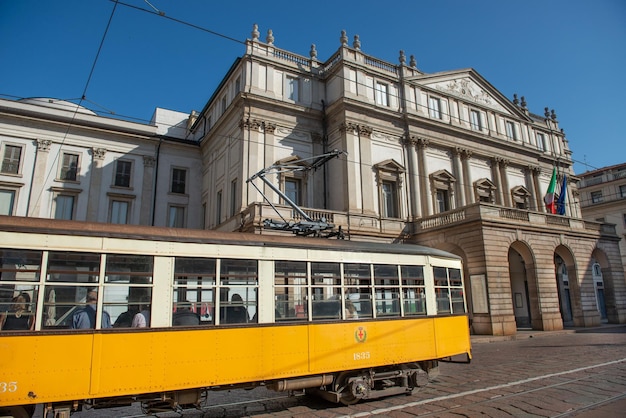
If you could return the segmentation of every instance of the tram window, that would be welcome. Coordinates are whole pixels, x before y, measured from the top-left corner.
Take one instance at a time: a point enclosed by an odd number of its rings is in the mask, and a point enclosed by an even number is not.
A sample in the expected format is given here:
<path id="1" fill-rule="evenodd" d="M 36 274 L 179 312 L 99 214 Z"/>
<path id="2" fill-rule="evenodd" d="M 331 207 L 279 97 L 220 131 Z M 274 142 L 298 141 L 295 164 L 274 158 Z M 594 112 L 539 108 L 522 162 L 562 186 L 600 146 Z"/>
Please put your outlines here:
<path id="1" fill-rule="evenodd" d="M 153 256 L 107 254 L 106 259 L 105 273 L 104 308 L 110 315 L 113 327 L 131 327 L 135 315 L 142 311 L 148 311 L 151 304 L 151 290 L 149 286 L 143 286 L 152 284 L 153 268 Z M 125 284 L 132 284 L 131 287 Z"/>
<path id="2" fill-rule="evenodd" d="M 340 265 L 337 263 L 312 262 L 311 265 L 311 281 L 312 286 L 311 290 L 312 316 L 313 320 L 337 319 L 341 319 L 341 284 Z"/>
<path id="3" fill-rule="evenodd" d="M 4 331 L 33 329 L 36 310 L 39 286 L 33 285 L 29 282 L 38 281 L 40 277 L 42 255 L 42 251 L 0 249 L 0 330 Z"/>
<path id="4" fill-rule="evenodd" d="M 154 259 L 152 256 L 136 255 L 124 255 L 110 254 L 106 256 L 105 282 L 110 283 L 136 283 L 147 284 L 152 282 L 153 268 Z"/>
<path id="5" fill-rule="evenodd" d="M 38 289 L 38 286 L 26 285 L 17 283 L 13 284 L 0 284 L 0 331 L 22 331 L 33 330 L 35 324 Z"/>
<path id="6" fill-rule="evenodd" d="M 214 323 L 215 312 L 214 312 L 216 288 L 216 260 L 205 258 L 188 258 L 179 257 L 175 258 L 174 277 L 172 326 L 210 325 Z"/>
<path id="7" fill-rule="evenodd" d="M 237 323 L 256 322 L 257 314 L 258 271 L 257 260 L 222 259 L 220 271 L 220 316 L 219 323 Z"/>
<path id="8" fill-rule="evenodd" d="M 426 315 L 426 302 L 425 289 L 424 270 L 423 266 L 401 266 L 401 273 L 404 304 L 404 311 L 405 315 Z"/>
<path id="9" fill-rule="evenodd" d="M 399 286 L 398 267 L 395 265 L 374 265 L 374 276 L 376 313 L 377 317 L 388 316 L 400 316 Z"/>
<path id="10" fill-rule="evenodd" d="M 100 254 L 92 253 L 64 252 L 49 252 L 48 259 L 48 267 L 44 297 L 43 328 L 71 328 L 73 314 L 86 305 L 89 292 L 97 291 L 95 284 L 99 281 L 100 267 Z"/>
<path id="11" fill-rule="evenodd" d="M 451 313 L 450 299 L 449 284 L 447 270 L 446 268 L 438 267 L 434 267 L 434 280 L 436 297 L 437 305 L 437 313 Z"/>
<path id="12" fill-rule="evenodd" d="M 275 261 L 275 268 L 274 289 L 275 295 L 275 321 L 283 321 L 308 320 L 307 293 L 307 264 L 303 261 Z"/>
<path id="13" fill-rule="evenodd" d="M 42 252 L 40 251 L 3 249 L 0 249 L 0 281 L 38 281 L 40 276 Z"/>
<path id="14" fill-rule="evenodd" d="M 450 286 L 452 306 L 452 313 L 465 313 L 466 311 L 463 291 L 463 286 L 461 276 L 461 269 L 456 269 L 450 268 L 448 270 Z"/>
<path id="15" fill-rule="evenodd" d="M 371 264 L 347 263 L 344 266 L 344 285 L 346 289 L 345 298 L 352 303 L 356 309 L 358 318 L 371 318 L 373 315 L 371 285 Z"/>

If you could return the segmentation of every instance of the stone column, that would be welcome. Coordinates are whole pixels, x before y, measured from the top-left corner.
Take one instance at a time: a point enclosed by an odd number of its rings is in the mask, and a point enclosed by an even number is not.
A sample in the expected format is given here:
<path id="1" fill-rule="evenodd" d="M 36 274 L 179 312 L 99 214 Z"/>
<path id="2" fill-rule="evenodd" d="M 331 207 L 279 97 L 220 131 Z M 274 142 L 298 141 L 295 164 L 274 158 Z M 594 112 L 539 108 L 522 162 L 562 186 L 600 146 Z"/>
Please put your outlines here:
<path id="1" fill-rule="evenodd" d="M 456 192 L 456 208 L 458 208 L 466 205 L 465 190 L 465 185 L 464 172 L 462 168 L 461 156 L 464 151 L 461 147 L 457 147 L 452 150 L 453 156 L 453 164 L 454 174 L 457 179 L 455 186 Z"/>
<path id="2" fill-rule="evenodd" d="M 508 179 L 506 172 L 506 169 L 509 164 L 509 160 L 501 159 L 499 163 L 500 176 L 502 185 L 502 198 L 503 196 L 502 205 L 508 207 L 512 206 L 510 190 Z"/>
<path id="3" fill-rule="evenodd" d="M 264 168 L 269 167 L 276 163 L 275 142 L 275 138 L 274 133 L 277 125 L 263 121 L 259 126 L 264 130 L 262 135 L 263 139 L 262 144 L 264 148 Z M 279 197 L 277 193 L 272 190 L 265 184 L 263 189 L 265 194 L 271 202 L 278 203 L 285 203 L 283 202 L 279 202 Z M 275 185 L 282 191 L 284 190 L 284 177 L 280 174 L 277 178 L 279 184 Z M 273 181 L 270 177 L 268 180 Z"/>
<path id="4" fill-rule="evenodd" d="M 541 196 L 541 191 L 539 181 L 539 177 L 541 173 L 541 168 L 535 167 L 533 170 L 533 181 L 535 192 L 536 211 L 544 211 L 544 207 L 543 196 Z"/>
<path id="5" fill-rule="evenodd" d="M 405 138 L 404 143 L 408 156 L 408 162 L 409 198 L 411 214 L 414 220 L 421 217 L 421 210 L 420 203 L 421 199 L 419 183 L 420 176 L 418 171 L 417 152 L 416 145 L 416 137 L 412 136 L 409 138 Z"/>
<path id="6" fill-rule="evenodd" d="M 496 188 L 496 201 L 495 203 L 499 205 L 503 205 L 503 188 L 500 168 L 500 164 L 501 158 L 499 157 L 495 157 L 491 159 L 492 174 Z"/>
<path id="7" fill-rule="evenodd" d="M 86 221 L 98 222 L 98 212 L 100 208 L 100 199 L 102 184 L 102 168 L 105 155 L 107 150 L 103 148 L 92 148 L 92 159 L 89 190 L 88 195 Z M 105 205 L 104 212 L 108 210 Z"/>
<path id="8" fill-rule="evenodd" d="M 31 188 L 27 213 L 28 217 L 48 217 L 49 214 L 41 213 L 41 203 L 43 195 L 47 170 L 47 163 L 52 142 L 51 140 L 44 140 L 36 139 L 37 151 L 34 164 L 33 177 L 31 181 Z"/>
<path id="9" fill-rule="evenodd" d="M 140 214 L 139 225 L 151 225 L 152 221 L 152 216 L 154 209 L 153 205 L 155 201 L 154 196 L 155 189 L 154 184 L 156 180 L 154 167 L 155 169 L 156 158 L 152 156 L 143 155 L 143 178 L 141 191 Z"/>
<path id="10" fill-rule="evenodd" d="M 374 192 L 376 191 L 372 186 L 374 183 L 372 168 L 373 164 L 371 142 L 371 135 L 373 130 L 370 126 L 360 125 L 358 127 L 360 162 L 361 189 L 363 208 L 363 213 L 372 215 L 377 213 L 377 209 L 375 205 Z"/>
<path id="11" fill-rule="evenodd" d="M 426 151 L 429 141 L 427 138 L 418 137 L 417 141 L 419 172 L 420 195 L 421 201 L 422 216 L 429 216 L 433 214 L 432 200 L 430 184 L 428 174 Z"/>
<path id="12" fill-rule="evenodd" d="M 475 196 L 473 191 L 473 187 L 471 181 L 470 169 L 469 164 L 469 160 L 473 151 L 465 149 L 461 154 L 461 158 L 463 177 L 464 181 L 465 195 L 466 204 L 470 204 L 475 202 Z"/>

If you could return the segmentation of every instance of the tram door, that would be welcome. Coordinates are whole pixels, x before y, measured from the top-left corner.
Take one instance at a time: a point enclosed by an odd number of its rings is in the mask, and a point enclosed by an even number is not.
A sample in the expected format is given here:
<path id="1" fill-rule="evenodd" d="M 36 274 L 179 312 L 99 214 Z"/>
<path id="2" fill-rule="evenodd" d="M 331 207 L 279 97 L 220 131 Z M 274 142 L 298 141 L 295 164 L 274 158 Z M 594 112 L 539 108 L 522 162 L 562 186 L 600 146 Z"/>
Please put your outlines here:
<path id="1" fill-rule="evenodd" d="M 594 263 L 592 267 L 594 285 L 595 289 L 596 299 L 598 310 L 600 313 L 602 323 L 603 322 L 608 322 L 604 290 L 603 276 L 602 275 L 601 267 L 598 263 Z"/>
<path id="2" fill-rule="evenodd" d="M 569 280 L 566 265 L 560 257 L 557 257 L 557 278 L 559 297 L 559 301 L 561 313 L 564 325 L 569 326 L 573 326 L 573 320 L 570 296 Z"/>

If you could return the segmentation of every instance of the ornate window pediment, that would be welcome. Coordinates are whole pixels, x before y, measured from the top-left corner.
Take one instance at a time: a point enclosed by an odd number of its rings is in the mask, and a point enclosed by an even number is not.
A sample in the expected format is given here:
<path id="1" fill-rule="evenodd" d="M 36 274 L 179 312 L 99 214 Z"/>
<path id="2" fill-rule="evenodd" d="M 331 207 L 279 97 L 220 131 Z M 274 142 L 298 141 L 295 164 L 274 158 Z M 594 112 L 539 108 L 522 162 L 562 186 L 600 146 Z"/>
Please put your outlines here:
<path id="1" fill-rule="evenodd" d="M 376 173 L 376 179 L 378 188 L 380 212 L 381 216 L 391 218 L 397 218 L 401 217 L 400 202 L 401 191 L 403 184 L 403 177 L 405 170 L 403 166 L 391 158 L 374 165 L 373 167 Z"/>
<path id="2" fill-rule="evenodd" d="M 457 181 L 455 177 L 447 170 L 443 169 L 430 174 L 430 179 L 433 190 L 438 189 L 452 190 L 455 182 Z"/>
<path id="3" fill-rule="evenodd" d="M 520 209 L 529 209 L 530 193 L 524 186 L 517 186 L 511 189 L 512 202 L 514 206 Z"/>
<path id="4" fill-rule="evenodd" d="M 495 193 L 497 189 L 493 182 L 486 178 L 482 178 L 474 182 L 474 190 L 477 201 L 491 203 L 495 203 Z"/>

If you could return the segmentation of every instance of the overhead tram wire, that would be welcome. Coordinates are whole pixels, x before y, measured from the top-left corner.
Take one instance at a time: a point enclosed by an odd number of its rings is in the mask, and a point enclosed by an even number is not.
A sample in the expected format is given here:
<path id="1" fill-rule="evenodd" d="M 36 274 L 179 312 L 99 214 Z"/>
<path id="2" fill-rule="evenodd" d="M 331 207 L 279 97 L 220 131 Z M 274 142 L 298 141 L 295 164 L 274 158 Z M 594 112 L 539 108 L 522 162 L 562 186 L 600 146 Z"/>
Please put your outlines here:
<path id="1" fill-rule="evenodd" d="M 86 100 L 86 94 L 98 61 L 100 54 L 114 15 L 117 5 L 117 1 L 114 1 L 114 6 L 112 10 L 104 32 L 101 38 L 99 46 L 81 96 L 64 133 L 58 149 L 48 172 L 45 178 L 45 182 L 46 184 L 52 174 L 52 169 L 59 157 L 62 147 L 66 140 L 70 130 L 74 125 L 75 120 L 83 101 Z M 45 189 L 42 189 L 36 198 L 36 202 L 39 202 Z M 31 197 L 29 193 L 27 212 L 30 210 L 30 203 Z"/>

